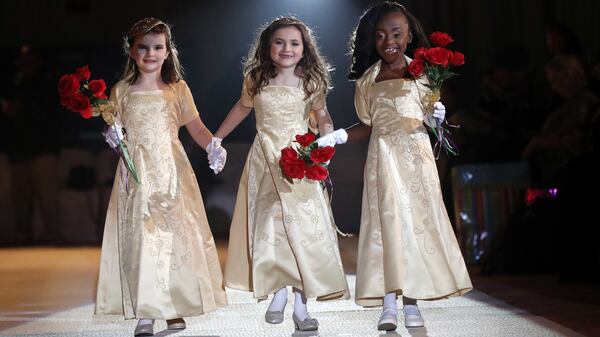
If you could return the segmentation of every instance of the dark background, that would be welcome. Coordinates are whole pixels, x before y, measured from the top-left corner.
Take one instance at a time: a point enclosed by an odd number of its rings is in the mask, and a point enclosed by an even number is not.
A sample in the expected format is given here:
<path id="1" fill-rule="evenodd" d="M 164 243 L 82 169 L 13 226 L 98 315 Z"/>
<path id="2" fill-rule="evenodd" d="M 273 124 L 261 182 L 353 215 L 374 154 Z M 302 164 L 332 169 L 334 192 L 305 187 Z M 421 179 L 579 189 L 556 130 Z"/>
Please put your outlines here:
<path id="1" fill-rule="evenodd" d="M 77 0 L 25 1 L 3 1 L 0 7 L 3 42 L 0 47 L 3 69 L 10 69 L 19 47 L 25 43 L 38 47 L 49 57 L 57 73 L 67 72 L 80 65 L 89 64 L 95 76 L 102 77 L 110 84 L 118 80 L 124 61 L 121 46 L 122 36 L 135 21 L 145 16 L 156 16 L 173 25 L 173 35 L 179 49 L 186 76 L 204 120 L 209 128 L 215 129 L 238 97 L 241 84 L 241 63 L 259 27 L 278 16 L 292 14 L 305 21 L 316 33 L 321 51 L 336 69 L 333 75 L 334 90 L 328 97 L 329 108 L 336 124 L 345 126 L 356 121 L 353 105 L 353 85 L 344 78 L 349 65 L 348 48 L 349 37 L 361 13 L 373 1 L 329 0 L 178 1 L 109 1 Z M 539 71 L 547 57 L 544 35 L 547 25 L 558 22 L 565 23 L 576 33 L 590 62 L 596 61 L 600 42 L 600 21 L 596 17 L 600 10 L 600 3 L 592 0 L 471 1 L 403 1 L 407 8 L 420 19 L 427 32 L 438 30 L 449 32 L 457 41 L 450 46 L 466 54 L 466 65 L 460 69 L 461 80 L 455 81 L 465 105 L 476 103 L 480 78 L 490 65 L 493 52 L 504 44 L 517 43 L 530 51 L 532 71 Z M 236 131 L 231 137 L 251 141 L 253 129 L 252 123 L 247 123 Z"/>
<path id="2" fill-rule="evenodd" d="M 205 124 L 214 132 L 239 97 L 242 77 L 242 62 L 260 27 L 279 16 L 294 15 L 308 24 L 315 32 L 321 52 L 336 69 L 333 75 L 334 88 L 326 100 L 336 127 L 346 127 L 357 122 L 353 104 L 354 84 L 345 78 L 350 62 L 348 54 L 349 38 L 360 16 L 372 1 L 358 0 L 140 1 L 59 0 L 48 1 L 21 0 L 0 2 L 0 25 L 2 41 L 0 45 L 0 99 L 9 92 L 14 81 L 19 50 L 24 44 L 33 47 L 44 59 L 46 74 L 54 84 L 60 76 L 86 64 L 90 66 L 93 78 L 104 78 L 110 87 L 119 79 L 125 59 L 122 47 L 122 37 L 132 24 L 143 17 L 157 17 L 170 24 L 195 101 Z M 600 39 L 600 2 L 592 0 L 532 0 L 526 1 L 424 0 L 402 2 L 421 22 L 428 33 L 439 30 L 450 33 L 455 41 L 450 47 L 466 54 L 466 65 L 455 70 L 461 75 L 450 82 L 455 94 L 445 101 L 450 116 L 458 111 L 476 111 L 480 108 L 483 78 L 498 61 L 497 50 L 505 50 L 504 57 L 515 62 L 522 56 L 533 108 L 522 113 L 548 116 L 556 100 L 545 78 L 544 68 L 551 56 L 546 47 L 546 31 L 558 22 L 570 28 L 581 45 L 586 71 L 599 61 Z M 554 244 L 568 248 L 586 246 L 587 265 L 599 269 L 600 258 L 593 242 L 579 245 L 575 236 L 592 239 L 597 231 L 585 218 L 595 205 L 596 196 L 577 202 L 586 189 L 585 183 L 597 184 L 592 156 L 584 159 L 578 181 L 567 187 L 568 201 L 521 210 L 515 223 L 523 225 L 513 235 L 534 239 L 541 231 L 550 238 L 538 253 L 544 255 L 547 249 L 557 253 Z M 246 151 L 255 134 L 253 118 L 248 118 L 223 143 L 229 151 L 228 166 L 222 174 L 216 177 L 208 170 L 205 153 L 192 142 L 183 128 L 181 137 L 198 177 L 212 229 L 216 236 L 226 237 L 229 219 Z M 360 204 L 366 143 L 340 147 L 332 164 L 332 174 L 336 187 L 332 205 L 338 224 L 344 231 L 357 232 L 360 219 Z M 60 151 L 75 148 L 97 153 L 108 149 L 100 135 L 103 124 L 100 120 L 87 121 L 59 107 L 57 94 L 52 93 L 53 102 L 47 110 L 56 115 Z M 454 223 L 460 214 L 453 211 L 453 198 L 457 195 L 450 184 L 449 171 L 456 165 L 519 161 L 519 150 L 497 159 L 495 150 L 504 147 L 503 143 L 491 143 L 477 152 L 480 156 L 462 155 L 456 159 L 443 156 L 438 163 L 450 217 Z M 6 171 L 10 169 L 5 154 L 10 144 L 24 141 L 22 134 L 11 134 L 10 118 L 3 114 L 0 119 L 0 156 L 4 155 L 0 190 L 1 224 L 9 227 L 12 209 Z M 70 188 L 86 189 L 86 170 L 70 170 L 60 183 L 61 191 Z M 96 234 L 80 242 L 76 237 L 68 243 L 99 243 L 106 204 L 101 201 L 95 207 L 94 223 Z M 555 225 L 560 220 L 559 226 L 573 227 L 571 241 L 556 242 L 560 232 Z M 92 182 L 101 185 L 100 200 L 106 200 L 110 189 L 110 180 Z M 35 132 L 27 137 L 41 143 L 47 142 L 46 135 Z M 7 230 L 1 243 L 18 244 L 12 238 Z M 510 55 L 511 47 L 517 52 L 516 61 Z M 51 239 L 49 243 L 63 243 L 61 239 Z M 557 214 L 548 212 L 546 208 L 562 211 Z M 528 220 L 532 210 L 536 223 Z M 524 238 L 522 247 L 532 242 Z M 521 121 L 515 120 L 516 129 Z M 544 219 L 554 219 L 547 224 Z M 63 234 L 72 229 L 62 229 Z"/>

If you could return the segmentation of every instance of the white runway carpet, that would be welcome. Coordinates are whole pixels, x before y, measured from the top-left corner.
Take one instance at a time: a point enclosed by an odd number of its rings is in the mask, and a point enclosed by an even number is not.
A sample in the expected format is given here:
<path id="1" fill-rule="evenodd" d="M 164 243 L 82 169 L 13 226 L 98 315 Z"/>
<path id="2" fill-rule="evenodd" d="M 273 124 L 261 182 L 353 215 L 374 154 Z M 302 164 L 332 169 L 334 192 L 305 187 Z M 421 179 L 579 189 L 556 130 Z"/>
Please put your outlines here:
<path id="1" fill-rule="evenodd" d="M 266 324 L 263 319 L 268 301 L 257 303 L 249 293 L 228 289 L 228 306 L 200 317 L 186 318 L 188 329 L 178 332 L 165 331 L 166 325 L 164 321 L 158 321 L 155 325 L 155 336 L 192 337 L 234 336 L 253 337 L 282 336 L 329 336 L 360 337 L 364 336 L 443 337 L 485 337 L 492 336 L 513 337 L 564 336 L 575 337 L 582 336 L 573 331 L 544 319 L 530 314 L 477 291 L 473 291 L 462 297 L 432 302 L 418 302 L 426 323 L 425 328 L 407 330 L 400 319 L 398 331 L 392 333 L 378 332 L 375 327 L 380 309 L 365 309 L 358 306 L 351 300 L 344 300 L 329 302 L 309 301 L 309 312 L 320 321 L 319 333 L 303 333 L 295 332 L 291 317 L 293 306 L 291 294 L 290 300 L 286 308 L 285 321 L 279 325 Z M 33 321 L 25 320 L 23 324 L 0 332 L 0 336 L 59 336 L 72 337 L 76 336 L 89 337 L 132 336 L 136 321 L 125 321 L 121 318 L 108 316 L 93 317 L 93 303 L 84 306 L 53 314 Z M 15 315 L 0 309 L 0 321 L 18 319 Z M 354 275 L 347 275 L 352 292 L 355 279 Z"/>

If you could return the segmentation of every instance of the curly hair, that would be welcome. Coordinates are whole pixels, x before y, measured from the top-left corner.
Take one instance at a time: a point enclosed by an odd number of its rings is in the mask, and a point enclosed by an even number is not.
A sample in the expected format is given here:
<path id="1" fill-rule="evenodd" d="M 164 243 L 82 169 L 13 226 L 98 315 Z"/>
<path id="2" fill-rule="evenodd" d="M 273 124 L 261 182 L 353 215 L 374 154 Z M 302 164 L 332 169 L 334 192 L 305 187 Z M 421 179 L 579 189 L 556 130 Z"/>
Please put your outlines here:
<path id="1" fill-rule="evenodd" d="M 291 27 L 297 28 L 301 32 L 303 47 L 303 56 L 296 66 L 295 72 L 297 76 L 303 79 L 303 88 L 307 99 L 312 95 L 318 92 L 326 92 L 332 88 L 331 84 L 330 73 L 332 69 L 320 53 L 317 47 L 316 42 L 311 30 L 301 21 L 293 17 L 282 17 L 276 19 L 261 30 L 260 34 L 257 38 L 249 52 L 248 56 L 244 64 L 244 76 L 250 76 L 252 85 L 248 88 L 250 96 L 254 97 L 268 84 L 269 80 L 277 76 L 279 72 L 270 57 L 270 49 L 272 37 L 275 31 L 282 28 Z"/>
<path id="2" fill-rule="evenodd" d="M 169 84 L 175 83 L 183 79 L 183 72 L 184 72 L 178 57 L 178 52 L 171 35 L 170 27 L 161 23 L 150 30 L 147 34 L 153 33 L 158 34 L 165 33 L 166 43 L 166 47 L 169 54 L 165 60 L 161 68 L 161 78 L 164 83 Z M 123 48 L 127 56 L 127 60 L 123 74 L 121 78 L 122 79 L 131 84 L 135 83 L 139 76 L 140 72 L 134 59 L 130 56 L 129 52 L 134 42 L 136 37 L 140 35 L 129 37 L 124 37 Z"/>
<path id="3" fill-rule="evenodd" d="M 422 27 L 417 18 L 402 5 L 393 1 L 386 1 L 373 6 L 366 10 L 360 18 L 357 26 L 353 32 L 349 43 L 351 59 L 351 64 L 349 72 L 347 76 L 349 80 L 358 80 L 368 68 L 381 58 L 375 48 L 374 38 L 376 27 L 380 19 L 386 14 L 392 12 L 400 12 L 405 16 L 408 22 L 409 31 L 412 36 L 412 40 L 407 46 L 407 50 L 413 51 L 420 47 L 428 47 L 429 43 Z"/>

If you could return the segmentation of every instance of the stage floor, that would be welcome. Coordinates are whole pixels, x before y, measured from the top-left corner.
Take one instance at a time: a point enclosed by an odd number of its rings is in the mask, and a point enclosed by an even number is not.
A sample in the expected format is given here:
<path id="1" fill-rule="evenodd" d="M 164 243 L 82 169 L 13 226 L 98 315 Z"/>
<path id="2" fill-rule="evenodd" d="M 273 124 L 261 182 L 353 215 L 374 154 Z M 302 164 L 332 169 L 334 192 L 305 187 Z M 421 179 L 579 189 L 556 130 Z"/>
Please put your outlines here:
<path id="1" fill-rule="evenodd" d="M 355 305 L 351 299 L 329 302 L 309 302 L 309 310 L 320 322 L 319 336 L 454 336 L 598 336 L 599 307 L 593 303 L 582 303 L 554 297 L 543 291 L 544 287 L 552 286 L 552 280 L 532 277 L 526 278 L 482 278 L 474 275 L 473 279 L 476 289 L 463 297 L 431 302 L 419 302 L 426 324 L 425 328 L 408 330 L 401 326 L 395 333 L 384 334 L 374 329 L 380 309 L 365 309 Z M 108 316 L 96 317 L 92 316 L 99 257 L 99 247 L 77 248 L 20 248 L 0 249 L 0 336 L 132 336 L 136 321 L 125 321 L 121 318 Z M 187 319 L 188 329 L 177 333 L 166 331 L 164 322 L 159 320 L 155 326 L 156 336 L 259 336 L 317 336 L 309 333 L 295 333 L 291 318 L 292 302 L 287 306 L 284 324 L 274 326 L 263 322 L 263 316 L 269 301 L 258 303 L 247 293 L 228 289 L 229 306 L 203 316 Z M 342 238 L 339 243 L 350 286 L 353 291 L 355 278 L 353 274 L 356 262 L 356 238 Z M 226 242 L 220 241 L 218 245 L 221 262 L 226 259 Z M 532 284 L 541 292 L 527 288 Z"/>

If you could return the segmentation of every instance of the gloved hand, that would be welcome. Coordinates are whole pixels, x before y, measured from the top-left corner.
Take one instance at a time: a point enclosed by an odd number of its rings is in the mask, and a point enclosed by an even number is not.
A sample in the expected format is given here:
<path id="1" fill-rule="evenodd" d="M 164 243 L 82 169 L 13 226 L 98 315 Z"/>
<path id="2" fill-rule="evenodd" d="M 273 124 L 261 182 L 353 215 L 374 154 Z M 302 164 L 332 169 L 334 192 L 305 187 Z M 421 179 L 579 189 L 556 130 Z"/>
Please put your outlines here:
<path id="1" fill-rule="evenodd" d="M 319 147 L 330 146 L 334 146 L 337 144 L 345 144 L 348 138 L 347 132 L 342 128 L 336 130 L 317 139 L 316 141 L 319 146 Z"/>
<path id="2" fill-rule="evenodd" d="M 118 147 L 119 143 L 124 139 L 124 135 L 123 128 L 117 121 L 112 125 L 108 125 L 105 129 L 103 133 L 102 133 L 104 137 L 106 142 L 108 143 L 110 147 L 114 149 L 114 148 Z"/>
<path id="3" fill-rule="evenodd" d="M 446 112 L 445 106 L 440 102 L 436 102 L 434 105 L 434 110 L 432 114 L 426 114 L 425 119 L 424 118 L 425 123 L 432 127 L 436 127 L 439 125 L 441 125 L 445 118 Z"/>
<path id="4" fill-rule="evenodd" d="M 226 160 L 227 155 L 227 151 L 221 145 L 222 139 L 217 137 L 213 137 L 207 147 L 206 150 L 208 154 L 209 166 L 215 174 L 218 174 L 224 167 Z"/>

